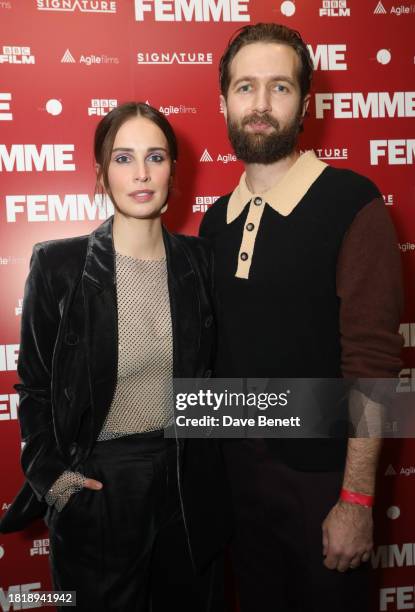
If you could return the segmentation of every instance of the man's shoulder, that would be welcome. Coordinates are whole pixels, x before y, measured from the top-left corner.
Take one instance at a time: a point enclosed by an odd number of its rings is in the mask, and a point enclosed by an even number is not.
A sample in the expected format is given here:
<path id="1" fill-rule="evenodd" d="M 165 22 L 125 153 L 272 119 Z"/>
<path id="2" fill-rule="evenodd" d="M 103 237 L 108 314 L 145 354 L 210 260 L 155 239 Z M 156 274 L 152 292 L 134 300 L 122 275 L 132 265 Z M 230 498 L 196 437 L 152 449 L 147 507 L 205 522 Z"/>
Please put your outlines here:
<path id="1" fill-rule="evenodd" d="M 226 222 L 226 218 L 227 204 L 231 195 L 231 192 L 218 198 L 207 210 L 202 220 L 199 231 L 201 236 L 208 237 L 220 229 Z"/>
<path id="2" fill-rule="evenodd" d="M 363 205 L 381 196 L 379 190 L 373 181 L 361 174 L 350 169 L 338 168 L 329 165 L 327 169 L 322 176 L 323 179 L 322 184 L 323 188 L 328 189 L 330 193 L 336 194 L 336 198 L 341 198 Z"/>

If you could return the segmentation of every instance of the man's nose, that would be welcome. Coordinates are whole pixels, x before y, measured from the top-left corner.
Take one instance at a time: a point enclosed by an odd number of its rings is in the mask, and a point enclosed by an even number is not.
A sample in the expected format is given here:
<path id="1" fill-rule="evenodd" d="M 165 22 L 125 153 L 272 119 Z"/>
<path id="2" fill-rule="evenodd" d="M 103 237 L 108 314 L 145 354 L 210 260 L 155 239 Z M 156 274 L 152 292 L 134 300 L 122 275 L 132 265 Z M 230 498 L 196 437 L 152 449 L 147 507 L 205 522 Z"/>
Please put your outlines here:
<path id="1" fill-rule="evenodd" d="M 271 95 L 269 91 L 265 88 L 258 88 L 254 100 L 254 110 L 259 113 L 270 112 L 272 108 L 271 103 Z"/>

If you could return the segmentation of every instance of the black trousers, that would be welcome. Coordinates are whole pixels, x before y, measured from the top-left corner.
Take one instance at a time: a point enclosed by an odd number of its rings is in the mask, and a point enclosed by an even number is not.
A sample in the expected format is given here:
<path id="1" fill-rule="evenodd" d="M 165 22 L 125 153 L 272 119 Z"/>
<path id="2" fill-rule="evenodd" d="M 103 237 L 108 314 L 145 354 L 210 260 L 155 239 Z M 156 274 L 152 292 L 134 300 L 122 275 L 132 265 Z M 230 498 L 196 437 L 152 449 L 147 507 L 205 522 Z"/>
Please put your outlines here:
<path id="1" fill-rule="evenodd" d="M 86 475 L 102 482 L 104 487 L 98 492 L 84 488 L 72 496 L 62 511 L 51 510 L 47 519 L 50 535 L 50 560 L 54 590 L 73 590 L 77 592 L 77 610 L 90 611 L 138 612 L 176 610 L 196 612 L 209 612 L 223 610 L 223 565 L 220 559 L 202 575 L 195 575 L 191 561 L 178 492 L 175 441 L 164 439 L 161 432 L 148 434 L 138 434 L 97 443 L 91 455 L 80 470 Z"/>
<path id="2" fill-rule="evenodd" d="M 224 454 L 232 490 L 236 519 L 236 531 L 232 546 L 232 558 L 240 604 L 240 612 L 356 612 L 368 612 L 370 608 L 368 597 L 369 585 L 369 568 L 367 563 L 344 573 L 328 569 L 323 565 L 322 544 L 322 522 L 338 499 L 342 483 L 342 473 L 299 472 L 291 469 L 279 461 L 264 440 L 234 440 L 223 442 Z"/>

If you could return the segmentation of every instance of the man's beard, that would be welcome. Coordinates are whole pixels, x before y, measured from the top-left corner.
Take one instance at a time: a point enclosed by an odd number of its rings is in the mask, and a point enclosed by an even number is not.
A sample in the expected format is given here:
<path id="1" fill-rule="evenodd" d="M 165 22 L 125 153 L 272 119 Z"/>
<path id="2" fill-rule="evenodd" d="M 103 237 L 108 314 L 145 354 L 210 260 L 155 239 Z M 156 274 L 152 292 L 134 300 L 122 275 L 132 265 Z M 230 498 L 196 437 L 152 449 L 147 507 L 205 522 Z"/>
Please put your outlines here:
<path id="1" fill-rule="evenodd" d="M 302 118 L 300 109 L 293 121 L 281 130 L 278 120 L 268 113 L 260 114 L 252 114 L 247 117 L 239 124 L 235 121 L 229 118 L 227 127 L 229 139 L 233 147 L 236 157 L 247 164 L 271 164 L 280 160 L 288 156 L 295 148 L 298 136 L 302 123 Z M 256 133 L 248 132 L 244 129 L 246 125 L 258 123 L 267 123 L 274 128 L 271 133 Z"/>

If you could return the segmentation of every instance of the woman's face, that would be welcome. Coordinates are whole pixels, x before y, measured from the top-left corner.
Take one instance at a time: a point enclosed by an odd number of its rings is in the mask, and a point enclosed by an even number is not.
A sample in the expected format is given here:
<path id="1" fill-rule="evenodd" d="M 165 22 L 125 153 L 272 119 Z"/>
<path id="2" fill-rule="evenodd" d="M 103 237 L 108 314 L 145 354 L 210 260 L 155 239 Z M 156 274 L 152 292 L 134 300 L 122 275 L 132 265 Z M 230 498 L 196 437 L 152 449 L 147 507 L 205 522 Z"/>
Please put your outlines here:
<path id="1" fill-rule="evenodd" d="M 166 137 L 158 126 L 148 119 L 143 117 L 135 117 L 126 121 L 119 129 L 115 138 L 108 170 L 108 182 L 115 201 L 116 214 L 138 219 L 149 219 L 159 217 L 167 199 L 172 168 Z"/>

